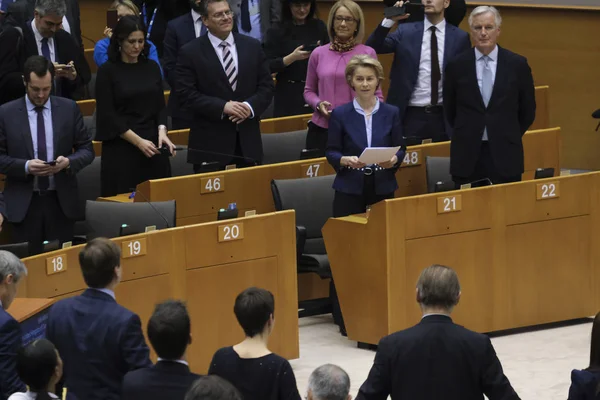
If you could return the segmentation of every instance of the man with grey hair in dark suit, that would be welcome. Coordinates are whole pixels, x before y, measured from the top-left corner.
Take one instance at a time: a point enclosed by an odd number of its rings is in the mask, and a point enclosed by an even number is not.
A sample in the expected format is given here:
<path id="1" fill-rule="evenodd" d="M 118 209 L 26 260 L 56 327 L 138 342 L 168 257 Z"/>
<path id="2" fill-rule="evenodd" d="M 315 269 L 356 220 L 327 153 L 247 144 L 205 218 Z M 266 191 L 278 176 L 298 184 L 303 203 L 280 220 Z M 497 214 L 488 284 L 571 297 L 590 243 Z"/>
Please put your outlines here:
<path id="1" fill-rule="evenodd" d="M 311 374 L 309 378 L 307 400 L 351 400 L 353 396 L 349 395 L 350 385 L 350 379 L 347 373 L 339 366 L 331 364 L 325 364 L 315 369 Z"/>
<path id="2" fill-rule="evenodd" d="M 447 266 L 433 265 L 422 271 L 417 283 L 416 298 L 422 311 L 423 316 L 420 323 L 410 328 L 384 337 L 379 343 L 373 366 L 367 379 L 360 388 L 357 400 L 386 400 L 390 394 L 393 400 L 482 400 L 484 393 L 489 400 L 519 400 L 518 396 L 503 372 L 502 367 L 488 336 L 471 331 L 453 323 L 450 314 L 458 303 L 461 295 L 460 284 L 456 272 Z"/>

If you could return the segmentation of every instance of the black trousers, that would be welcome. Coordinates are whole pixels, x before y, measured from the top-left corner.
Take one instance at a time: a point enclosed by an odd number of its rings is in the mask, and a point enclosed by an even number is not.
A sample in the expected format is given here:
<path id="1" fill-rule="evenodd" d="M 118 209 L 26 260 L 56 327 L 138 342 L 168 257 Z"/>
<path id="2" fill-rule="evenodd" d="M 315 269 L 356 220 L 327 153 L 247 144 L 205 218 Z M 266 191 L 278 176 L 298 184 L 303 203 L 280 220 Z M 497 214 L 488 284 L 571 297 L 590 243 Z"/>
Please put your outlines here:
<path id="1" fill-rule="evenodd" d="M 431 139 L 435 142 L 447 141 L 449 139 L 446 133 L 446 129 L 444 115 L 442 106 L 438 106 L 428 110 L 426 107 L 409 107 L 406 109 L 403 121 L 403 133 L 405 137 L 417 137 L 421 139 Z"/>
<path id="2" fill-rule="evenodd" d="M 308 128 L 306 140 L 306 149 L 319 149 L 325 151 L 327 144 L 328 132 L 328 128 L 323 128 L 317 125 L 310 121 L 308 124 Z"/>
<path id="3" fill-rule="evenodd" d="M 333 207 L 333 216 L 337 218 L 366 212 L 367 207 L 383 200 L 393 198 L 394 192 L 383 194 L 376 194 L 375 189 L 375 175 L 365 176 L 364 181 L 363 193 L 360 195 L 349 194 L 337 191 L 335 193 Z M 333 277 L 330 286 L 330 297 L 332 305 L 332 312 L 334 323 L 340 327 L 340 331 L 345 335 L 345 326 Z"/>
<path id="4" fill-rule="evenodd" d="M 48 241 L 59 240 L 60 244 L 72 240 L 73 236 L 74 221 L 70 219 L 64 214 L 55 191 L 47 191 L 43 196 L 34 191 L 31 202 L 24 220 L 19 223 L 13 223 L 13 242 L 17 243 L 24 242 L 29 242 L 29 250 L 31 255 L 39 254 L 43 252 L 43 242 Z"/>
<path id="5" fill-rule="evenodd" d="M 474 169 L 471 175 L 466 177 L 462 177 L 453 175 L 453 180 L 457 188 L 464 184 L 470 183 L 487 178 L 494 184 L 500 184 L 504 183 L 517 182 L 521 181 L 521 175 L 513 176 L 502 176 L 497 170 L 492 157 L 488 141 L 482 141 L 481 144 L 480 154 Z"/>

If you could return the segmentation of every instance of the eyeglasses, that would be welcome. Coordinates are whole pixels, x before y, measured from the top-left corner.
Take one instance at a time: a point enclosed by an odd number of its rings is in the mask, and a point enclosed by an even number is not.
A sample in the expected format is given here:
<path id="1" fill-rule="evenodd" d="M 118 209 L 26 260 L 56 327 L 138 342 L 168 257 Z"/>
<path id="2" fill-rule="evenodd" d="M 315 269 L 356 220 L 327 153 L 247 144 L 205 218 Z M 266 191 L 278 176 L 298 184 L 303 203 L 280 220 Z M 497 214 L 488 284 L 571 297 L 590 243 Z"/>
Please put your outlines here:
<path id="1" fill-rule="evenodd" d="M 227 11 L 221 12 L 213 14 L 212 17 L 212 18 L 221 20 L 230 17 L 234 15 L 233 11 L 229 10 Z"/>
<path id="2" fill-rule="evenodd" d="M 347 17 L 337 16 L 334 18 L 335 22 L 340 24 L 343 22 L 345 22 L 347 24 L 358 22 L 352 17 Z"/>

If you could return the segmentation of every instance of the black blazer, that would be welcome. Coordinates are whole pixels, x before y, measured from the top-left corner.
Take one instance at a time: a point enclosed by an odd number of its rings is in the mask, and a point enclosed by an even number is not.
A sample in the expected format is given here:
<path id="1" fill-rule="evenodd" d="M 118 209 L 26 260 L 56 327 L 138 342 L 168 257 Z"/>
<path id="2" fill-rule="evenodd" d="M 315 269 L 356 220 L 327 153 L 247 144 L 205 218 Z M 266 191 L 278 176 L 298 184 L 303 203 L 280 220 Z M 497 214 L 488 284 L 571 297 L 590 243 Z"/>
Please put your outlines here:
<path id="1" fill-rule="evenodd" d="M 62 64 L 66 64 L 73 60 L 77 73 L 77 78 L 73 81 L 63 78 L 58 83 L 61 87 L 61 97 L 75 99 L 75 92 L 89 82 L 91 78 L 91 71 L 82 51 L 77 45 L 72 36 L 63 30 L 58 30 L 55 34 L 54 39 L 56 62 Z M 23 31 L 25 50 L 25 59 L 33 55 L 39 55 L 34 33 L 31 26 L 31 20 L 24 25 Z"/>
<path id="2" fill-rule="evenodd" d="M 210 42 L 208 34 L 193 40 L 182 48 L 178 60 L 176 70 L 177 77 L 176 92 L 182 106 L 186 112 L 193 116 L 189 139 L 189 148 L 231 154 L 235 153 L 236 139 L 238 130 L 243 155 L 260 163 L 263 155 L 260 131 L 260 116 L 271 102 L 274 86 L 267 61 L 261 45 L 257 40 L 240 34 L 233 33 L 238 56 L 238 77 L 236 90 L 233 91 L 224 71 L 218 55 Z M 254 118 L 246 120 L 238 125 L 229 121 L 228 116 L 223 116 L 224 105 L 230 100 L 248 102 L 254 111 Z M 229 161 L 217 156 L 206 154 L 203 159 L 193 161 L 197 163 L 216 161 L 223 162 Z M 188 161 L 193 162 L 188 155 Z"/>
<path id="3" fill-rule="evenodd" d="M 34 151 L 25 99 L 24 97 L 5 104 L 0 107 L 0 172 L 6 175 L 4 194 L 7 217 L 10 222 L 18 223 L 22 221 L 27 213 L 33 193 L 34 177 L 25 173 L 25 165 L 27 161 L 34 158 Z M 70 168 L 63 170 L 54 176 L 57 194 L 61 208 L 67 217 L 75 220 L 78 216 L 78 194 L 76 173 L 93 161 L 94 157 L 94 152 L 91 139 L 84 125 L 82 116 L 77 104 L 73 101 L 59 97 L 51 96 L 49 100 L 51 104 L 54 145 L 54 154 L 55 158 L 61 155 L 70 159 Z"/>
<path id="4" fill-rule="evenodd" d="M 13 393 L 26 390 L 25 384 L 20 379 L 17 373 L 16 368 L 17 351 L 22 346 L 21 330 L 18 322 L 0 306 L 0 354 L 2 355 L 0 358 L 0 400 L 5 400 Z"/>
<path id="5" fill-rule="evenodd" d="M 183 400 L 187 391 L 194 381 L 201 376 L 190 372 L 189 367 L 180 363 L 169 361 L 159 361 L 154 366 L 133 371 L 126 374 L 123 381 L 121 400 L 161 400 L 165 399 L 174 400 Z"/>
<path id="6" fill-rule="evenodd" d="M 444 82 L 444 107 L 448 122 L 454 130 L 451 139 L 451 162 L 450 171 L 453 176 L 464 177 L 471 176 L 478 160 L 484 128 L 487 127 L 489 144 L 494 164 L 501 175 L 507 177 L 520 175 L 524 169 L 522 136 L 532 124 L 535 118 L 536 107 L 534 83 L 530 67 L 524 57 L 499 47 L 496 75 L 492 95 L 487 108 L 484 104 L 477 81 L 475 49 L 465 52 L 450 61 L 446 68 Z"/>
<path id="7" fill-rule="evenodd" d="M 502 367 L 489 338 L 485 335 L 473 332 L 453 323 L 450 317 L 439 315 L 432 315 L 422 319 L 420 323 L 413 327 L 384 337 L 379 343 L 373 366 L 368 377 L 359 390 L 357 400 L 385 400 L 389 394 L 393 400 L 483 400 L 484 393 L 490 400 L 515 400 L 520 399 L 503 373 Z"/>

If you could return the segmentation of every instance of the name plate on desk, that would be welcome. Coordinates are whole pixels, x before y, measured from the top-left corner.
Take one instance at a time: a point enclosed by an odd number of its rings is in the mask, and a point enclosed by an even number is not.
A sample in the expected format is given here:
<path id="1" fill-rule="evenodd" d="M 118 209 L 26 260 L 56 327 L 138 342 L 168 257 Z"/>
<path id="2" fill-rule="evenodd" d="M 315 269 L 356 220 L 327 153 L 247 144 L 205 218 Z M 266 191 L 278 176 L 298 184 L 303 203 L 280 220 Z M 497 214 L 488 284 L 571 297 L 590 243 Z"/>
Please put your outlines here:
<path id="1" fill-rule="evenodd" d="M 233 224 L 221 225 L 218 228 L 218 242 L 224 242 L 236 240 L 240 240 L 244 238 L 244 224 L 241 222 Z"/>
<path id="2" fill-rule="evenodd" d="M 301 172 L 303 177 L 307 177 L 314 178 L 312 177 L 322 176 L 323 170 L 324 162 L 317 162 L 319 163 L 303 164 L 301 166 L 302 172 Z"/>
<path id="3" fill-rule="evenodd" d="M 536 200 L 545 200 L 554 198 L 558 198 L 560 195 L 560 182 L 556 181 L 551 182 L 543 183 L 538 183 L 536 186 Z"/>
<path id="4" fill-rule="evenodd" d="M 147 254 L 146 238 L 142 238 L 135 240 L 131 240 L 122 242 L 122 258 L 128 258 L 145 255 Z"/>
<path id="5" fill-rule="evenodd" d="M 410 150 L 406 152 L 406 153 L 401 165 L 401 167 L 409 167 L 421 165 L 422 161 L 421 152 L 421 150 Z"/>
<path id="6" fill-rule="evenodd" d="M 462 195 L 456 195 L 452 196 L 438 197 L 437 200 L 437 213 L 440 214 L 461 211 L 462 209 Z"/>
<path id="7" fill-rule="evenodd" d="M 60 254 L 46 259 L 46 269 L 47 275 L 50 275 L 65 272 L 67 269 L 67 259 L 66 254 Z"/>
<path id="8" fill-rule="evenodd" d="M 224 185 L 224 178 L 223 174 L 218 176 L 214 176 L 209 178 L 201 178 L 201 194 L 207 194 L 212 193 L 221 192 L 225 190 Z"/>

